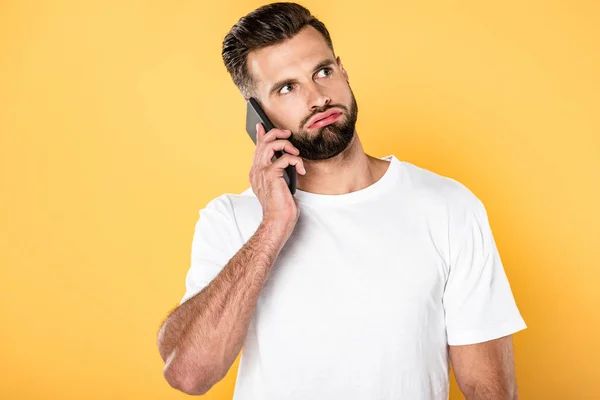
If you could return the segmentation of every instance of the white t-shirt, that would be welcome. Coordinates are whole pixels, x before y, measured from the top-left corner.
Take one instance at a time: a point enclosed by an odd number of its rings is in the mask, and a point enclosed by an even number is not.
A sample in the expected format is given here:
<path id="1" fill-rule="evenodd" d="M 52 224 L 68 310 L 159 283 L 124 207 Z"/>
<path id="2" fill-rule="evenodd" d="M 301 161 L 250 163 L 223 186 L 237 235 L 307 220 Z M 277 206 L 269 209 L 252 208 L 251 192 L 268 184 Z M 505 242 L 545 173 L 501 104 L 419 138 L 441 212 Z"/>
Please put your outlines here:
<path id="1" fill-rule="evenodd" d="M 499 256 L 482 202 L 463 184 L 390 156 L 382 158 L 391 162 L 388 170 L 377 182 L 361 190 L 341 195 L 315 194 L 298 190 L 295 195 L 299 200 L 300 216 L 294 231 L 277 258 L 258 300 L 242 350 L 233 400 L 321 400 L 325 399 L 430 400 L 447 399 L 449 391 L 449 368 L 448 345 L 472 344 L 502 337 L 527 328 L 515 302 Z M 186 291 L 181 304 L 204 288 L 256 231 L 262 219 L 262 207 L 249 187 L 240 194 L 224 194 L 212 200 L 200 212 L 192 244 L 192 262 L 186 278 Z"/>

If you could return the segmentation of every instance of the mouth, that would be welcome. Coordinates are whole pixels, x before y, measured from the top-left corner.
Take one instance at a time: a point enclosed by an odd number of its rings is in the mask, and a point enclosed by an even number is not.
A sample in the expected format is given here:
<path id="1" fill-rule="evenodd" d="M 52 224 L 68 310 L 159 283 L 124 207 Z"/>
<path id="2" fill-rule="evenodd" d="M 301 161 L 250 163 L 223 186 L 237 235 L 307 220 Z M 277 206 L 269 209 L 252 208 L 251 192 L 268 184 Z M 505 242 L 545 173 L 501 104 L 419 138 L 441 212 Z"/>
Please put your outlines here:
<path id="1" fill-rule="evenodd" d="M 308 129 L 314 129 L 322 127 L 330 124 L 336 121 L 342 114 L 341 112 L 336 112 L 322 119 L 320 119 L 316 121 L 309 126 L 308 125 Z"/>

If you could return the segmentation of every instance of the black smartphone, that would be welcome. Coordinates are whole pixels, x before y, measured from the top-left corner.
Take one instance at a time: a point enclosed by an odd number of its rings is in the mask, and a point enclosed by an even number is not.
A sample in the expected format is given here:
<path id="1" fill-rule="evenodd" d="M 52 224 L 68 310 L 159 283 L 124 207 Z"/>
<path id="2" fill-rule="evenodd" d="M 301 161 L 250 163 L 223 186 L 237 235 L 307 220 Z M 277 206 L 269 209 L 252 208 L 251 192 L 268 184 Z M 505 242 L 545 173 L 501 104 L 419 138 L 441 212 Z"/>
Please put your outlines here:
<path id="1" fill-rule="evenodd" d="M 246 130 L 248 134 L 255 144 L 257 143 L 256 134 L 256 124 L 260 122 L 263 126 L 266 132 L 268 132 L 275 127 L 268 118 L 256 99 L 251 97 L 247 101 Z M 294 195 L 296 190 L 296 170 L 294 165 L 289 165 L 284 169 L 284 173 L 283 177 L 292 195 Z M 274 161 L 283 155 L 284 151 L 276 151 L 272 161 Z"/>

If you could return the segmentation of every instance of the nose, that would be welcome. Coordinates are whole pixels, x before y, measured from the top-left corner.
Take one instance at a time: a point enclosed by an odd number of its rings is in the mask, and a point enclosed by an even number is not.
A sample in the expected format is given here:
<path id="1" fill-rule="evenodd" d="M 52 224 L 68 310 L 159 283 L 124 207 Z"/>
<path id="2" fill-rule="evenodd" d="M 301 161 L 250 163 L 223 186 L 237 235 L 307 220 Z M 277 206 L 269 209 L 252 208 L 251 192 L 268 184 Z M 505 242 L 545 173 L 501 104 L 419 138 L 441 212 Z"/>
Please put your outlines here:
<path id="1" fill-rule="evenodd" d="M 320 109 L 327 105 L 331 102 L 331 98 L 325 93 L 324 89 L 318 83 L 314 82 L 310 87 L 308 97 L 308 105 L 311 110 Z"/>

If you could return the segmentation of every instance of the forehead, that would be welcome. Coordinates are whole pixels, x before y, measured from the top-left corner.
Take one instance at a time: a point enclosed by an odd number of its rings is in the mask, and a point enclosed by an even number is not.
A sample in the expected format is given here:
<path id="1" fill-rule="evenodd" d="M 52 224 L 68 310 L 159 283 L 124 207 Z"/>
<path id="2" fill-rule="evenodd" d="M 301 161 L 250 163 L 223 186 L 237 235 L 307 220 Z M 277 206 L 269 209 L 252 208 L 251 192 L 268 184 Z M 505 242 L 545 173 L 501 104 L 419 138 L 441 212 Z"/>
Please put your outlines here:
<path id="1" fill-rule="evenodd" d="M 287 78 L 292 78 L 297 74 L 303 71 L 312 71 L 315 65 L 326 58 L 334 58 L 331 50 L 322 34 L 311 26 L 306 26 L 297 33 L 294 37 L 276 45 L 270 46 L 250 52 L 247 61 L 248 68 L 257 85 L 257 91 L 264 92 L 275 82 Z"/>

